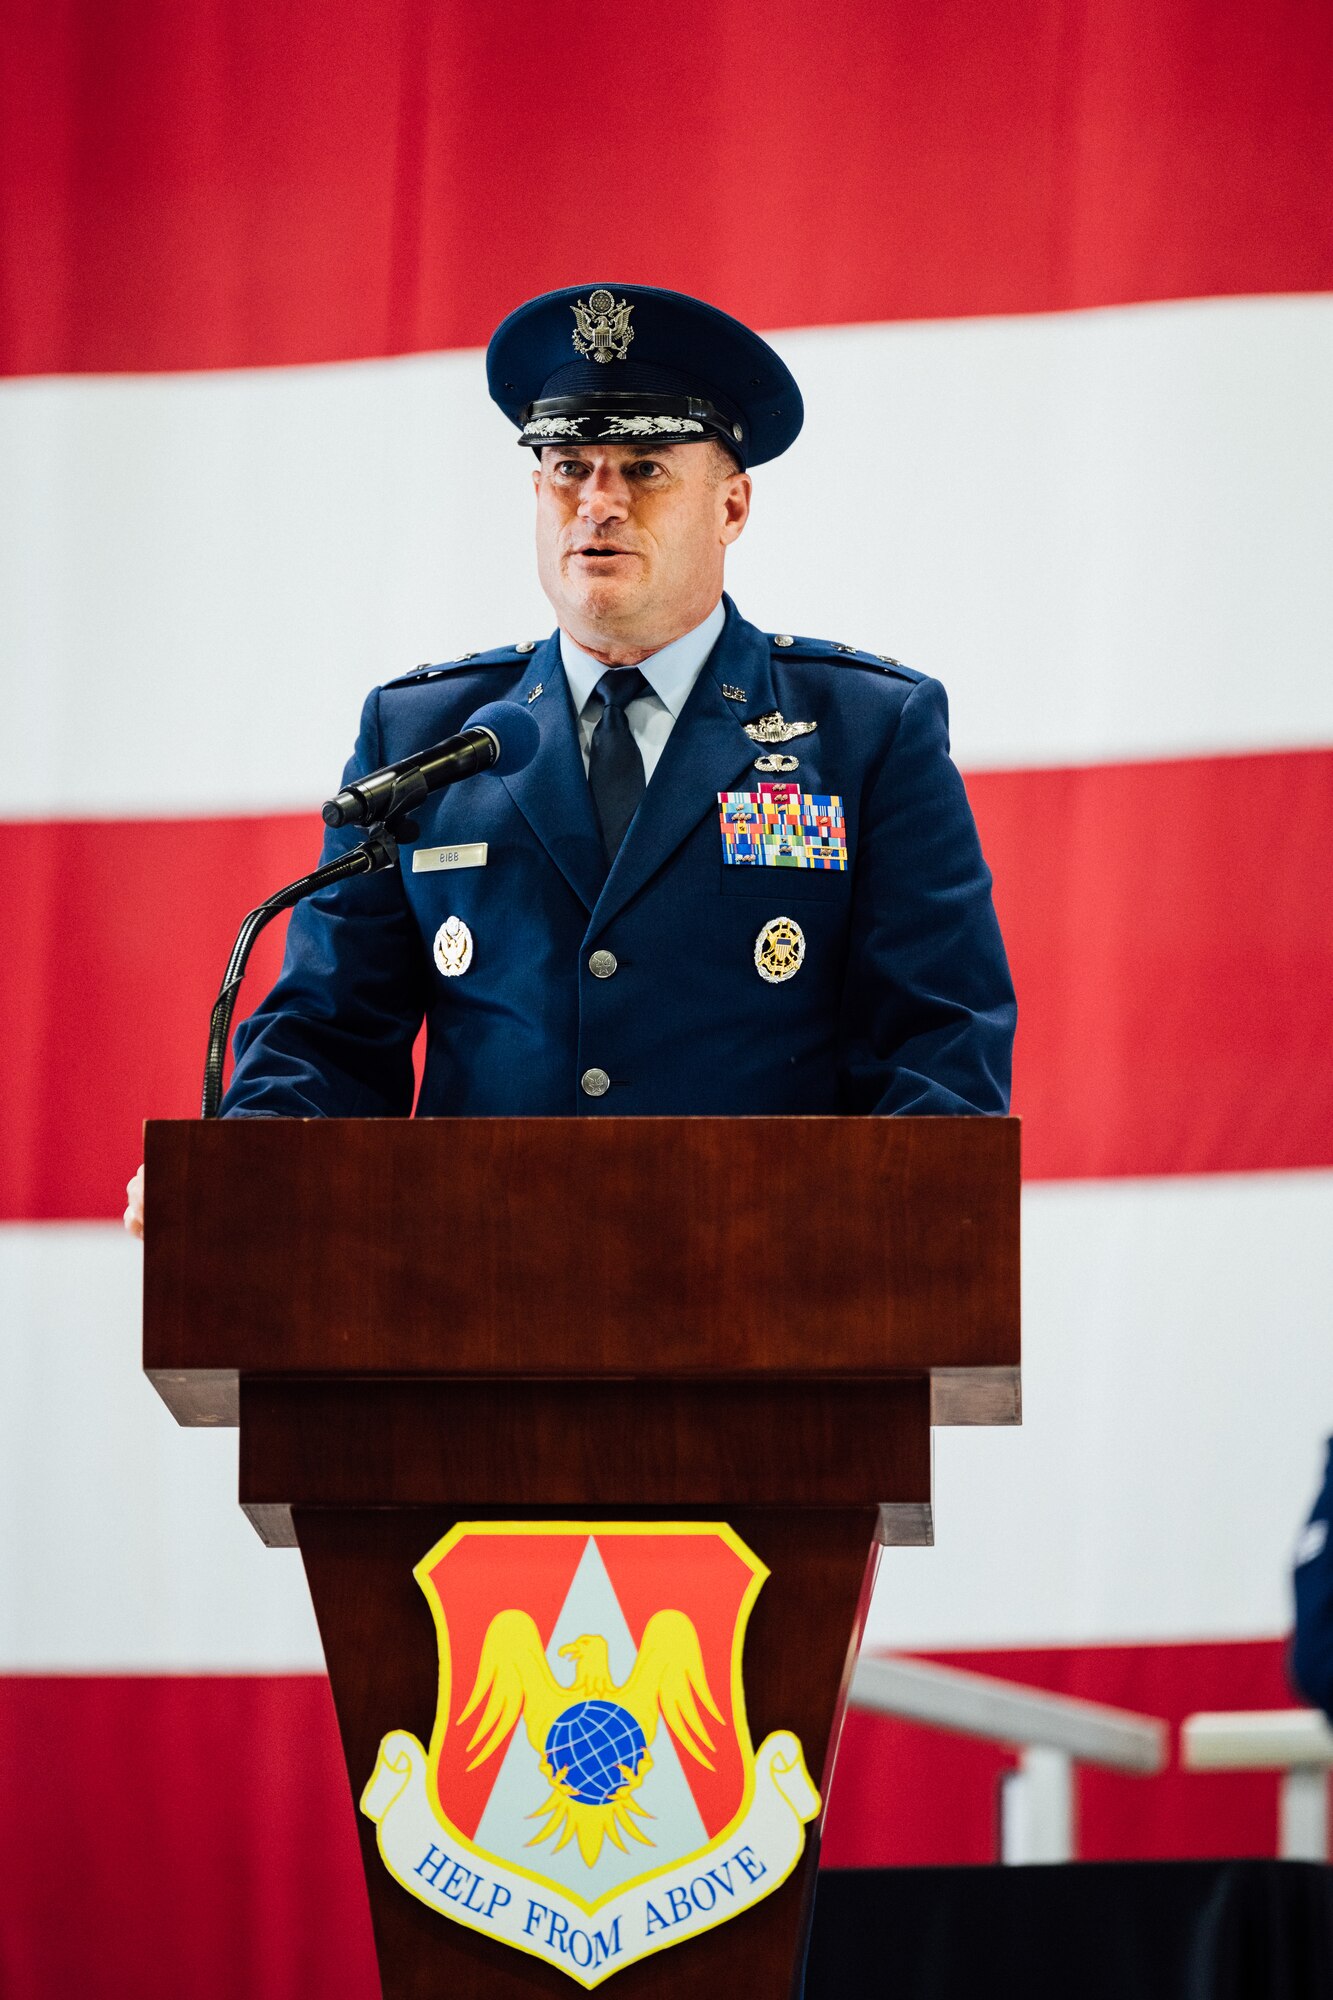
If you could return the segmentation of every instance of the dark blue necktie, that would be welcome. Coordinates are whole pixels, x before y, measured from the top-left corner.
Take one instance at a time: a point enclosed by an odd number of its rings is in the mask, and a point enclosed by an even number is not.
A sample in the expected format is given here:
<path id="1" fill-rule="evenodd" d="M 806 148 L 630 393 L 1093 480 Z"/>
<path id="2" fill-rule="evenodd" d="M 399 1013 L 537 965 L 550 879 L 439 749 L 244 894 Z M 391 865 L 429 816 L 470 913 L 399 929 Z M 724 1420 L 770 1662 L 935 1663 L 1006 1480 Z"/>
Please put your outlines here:
<path id="1" fill-rule="evenodd" d="M 644 792 L 646 780 L 642 757 L 624 711 L 628 703 L 648 691 L 649 683 L 637 668 L 610 668 L 597 683 L 594 692 L 604 704 L 590 742 L 588 777 L 594 803 L 600 823 L 608 861 L 613 861 Z"/>

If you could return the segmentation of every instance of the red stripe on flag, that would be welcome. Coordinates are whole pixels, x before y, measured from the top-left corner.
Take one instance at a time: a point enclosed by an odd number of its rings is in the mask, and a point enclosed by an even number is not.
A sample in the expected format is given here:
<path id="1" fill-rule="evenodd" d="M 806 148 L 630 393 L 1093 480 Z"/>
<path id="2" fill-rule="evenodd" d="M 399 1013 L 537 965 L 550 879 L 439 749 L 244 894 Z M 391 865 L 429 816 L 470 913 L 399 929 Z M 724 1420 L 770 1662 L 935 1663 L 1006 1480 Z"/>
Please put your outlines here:
<path id="1" fill-rule="evenodd" d="M 1029 1179 L 1167 1174 L 1315 1167 L 1333 1164 L 1333 1067 L 1327 1057 L 1333 1006 L 1333 931 L 1329 915 L 1329 856 L 1333 851 L 1333 751 L 1314 751 L 992 774 L 969 779 L 1020 1000 L 1013 1108 L 1024 1116 L 1024 1172 Z"/>
<path id="2" fill-rule="evenodd" d="M 378 1992 L 354 1811 L 326 1681 L 319 1677 L 91 1676 L 0 1677 L 0 1984 L 8 2000 L 134 1994 L 134 2000 L 306 2000 L 319 1993 L 369 2000 Z M 823 1855 L 826 1866 L 985 1862 L 996 1859 L 998 1775 L 1014 1761 L 997 1746 L 853 1712 L 846 1727 L 827 1816 Z M 1173 1746 L 1168 1773 L 1152 1779 L 1084 1769 L 1077 1780 L 1080 1854 L 1092 1860 L 1275 1854 L 1278 1786 L 1273 1773 L 1190 1774 L 1179 1771 Z M 1288 1705 L 1277 1641 L 938 1655 L 952 1663 L 1156 1715 L 1175 1725 L 1192 1709 Z"/>
<path id="3" fill-rule="evenodd" d="M 369 1913 L 356 1836 L 356 1820 L 327 1681 L 321 1676 L 89 1676 L 0 1678 L 0 1989 L 8 2000 L 184 2000 L 309 2000 L 312 1994 L 371 2000 L 379 1994 Z"/>
<path id="4" fill-rule="evenodd" d="M 685 287 L 765 327 L 1077 308 L 1153 298 L 1333 289 L 1333 12 L 1308 0 L 1022 0 L 998 9 L 963 0 L 856 0 L 832 10 L 781 0 L 620 10 L 610 35 L 602 11 L 563 0 L 498 0 L 483 9 L 394 0 L 372 9 L 343 0 L 231 0 L 224 9 L 73 0 L 9 10 L 0 98 L 0 225 L 10 277 L 0 276 L 0 373 L 131 371 L 301 363 L 476 345 L 522 296 L 567 283 L 615 278 Z"/>
<path id="5" fill-rule="evenodd" d="M 1333 1163 L 1333 1068 L 1326 1059 L 1333 1010 L 1333 932 L 1328 923 L 1328 855 L 1333 852 L 1333 750 L 986 775 L 970 779 L 1021 1003 L 1015 1108 L 1025 1116 L 1025 1171 L 1030 1179 L 1324 1167 Z M 308 815 L 231 820 L 18 824 L 5 830 L 6 868 L 0 887 L 0 1018 L 5 1024 L 6 1143 L 0 1156 L 0 1219 L 105 1217 L 119 1212 L 124 1181 L 138 1160 L 143 1117 L 195 1115 L 209 1009 L 241 914 L 313 860 L 320 828 Z M 257 998 L 277 967 L 278 937 L 267 936 L 247 988 Z"/>
<path id="6" fill-rule="evenodd" d="M 194 1117 L 199 1111 L 209 1015 L 241 917 L 275 889 L 315 864 L 322 827 L 306 815 L 141 822 L 30 822 L 3 829 L 8 861 L 0 885 L 0 1022 L 4 1023 L 3 1098 L 8 1138 L 0 1154 L 0 1220 L 106 1218 L 123 1208 L 124 1184 L 141 1156 L 141 1123 L 146 1116 Z M 253 954 L 242 1014 L 277 976 L 286 917 L 272 924 Z"/>

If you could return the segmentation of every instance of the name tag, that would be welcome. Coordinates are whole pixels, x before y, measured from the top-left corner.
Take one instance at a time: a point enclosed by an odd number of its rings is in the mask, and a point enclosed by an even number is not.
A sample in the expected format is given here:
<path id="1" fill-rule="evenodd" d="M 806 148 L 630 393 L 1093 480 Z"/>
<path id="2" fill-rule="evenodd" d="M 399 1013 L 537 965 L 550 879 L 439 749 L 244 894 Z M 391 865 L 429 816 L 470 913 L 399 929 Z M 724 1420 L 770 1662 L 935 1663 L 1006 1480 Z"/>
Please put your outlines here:
<path id="1" fill-rule="evenodd" d="M 483 842 L 451 847 L 440 847 L 414 850 L 412 860 L 412 872 L 432 872 L 486 866 L 489 844 Z"/>

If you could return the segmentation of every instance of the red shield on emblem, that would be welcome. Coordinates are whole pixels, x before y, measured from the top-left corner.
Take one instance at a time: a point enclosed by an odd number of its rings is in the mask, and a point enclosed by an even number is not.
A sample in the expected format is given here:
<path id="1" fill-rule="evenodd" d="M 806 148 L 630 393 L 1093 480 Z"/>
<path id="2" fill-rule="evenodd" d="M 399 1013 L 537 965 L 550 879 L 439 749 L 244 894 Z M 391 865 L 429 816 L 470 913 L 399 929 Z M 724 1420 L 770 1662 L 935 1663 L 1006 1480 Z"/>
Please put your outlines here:
<path id="1" fill-rule="evenodd" d="M 466 1524 L 454 1530 L 415 1567 L 436 1618 L 440 1657 L 440 1697 L 430 1749 L 429 1784 L 433 1808 L 459 1840 L 558 1884 L 592 1908 L 634 1880 L 722 1840 L 743 1811 L 753 1760 L 745 1715 L 741 1659 L 746 1619 L 767 1571 L 728 1528 L 713 1524 L 505 1524 Z"/>

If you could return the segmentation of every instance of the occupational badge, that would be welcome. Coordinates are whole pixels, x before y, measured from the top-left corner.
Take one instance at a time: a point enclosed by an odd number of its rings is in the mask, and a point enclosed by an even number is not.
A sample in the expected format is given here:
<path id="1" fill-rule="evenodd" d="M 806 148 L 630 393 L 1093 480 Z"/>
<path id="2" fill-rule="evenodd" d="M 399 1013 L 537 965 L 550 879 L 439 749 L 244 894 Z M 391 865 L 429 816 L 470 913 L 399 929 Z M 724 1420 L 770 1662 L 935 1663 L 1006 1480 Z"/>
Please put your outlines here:
<path id="1" fill-rule="evenodd" d="M 794 739 L 815 732 L 817 725 L 812 721 L 786 721 L 779 709 L 744 725 L 746 734 L 756 742 L 767 745 L 782 745 Z"/>
<path id="2" fill-rule="evenodd" d="M 608 363 L 615 359 L 624 361 L 634 335 L 629 323 L 634 306 L 622 299 L 618 304 L 609 290 L 597 289 L 590 294 L 587 302 L 576 300 L 571 308 L 576 324 L 572 342 L 578 353 L 599 363 Z"/>
<path id="3" fill-rule="evenodd" d="M 446 977 L 454 977 L 465 973 L 472 963 L 474 948 L 473 936 L 467 924 L 454 914 L 445 920 L 436 933 L 433 946 L 434 959 L 440 973 Z"/>
<path id="4" fill-rule="evenodd" d="M 780 782 L 759 785 L 755 791 L 718 793 L 724 864 L 846 871 L 848 863 L 846 823 L 842 796 L 805 793 L 798 785 Z"/>
<path id="5" fill-rule="evenodd" d="M 754 759 L 754 769 L 767 774 L 786 774 L 798 768 L 799 760 L 793 756 L 776 753 L 767 753 Z"/>
<path id="6" fill-rule="evenodd" d="M 803 932 L 794 919 L 778 916 L 765 924 L 757 937 L 754 950 L 754 961 L 761 978 L 768 983 L 782 983 L 794 977 L 803 962 L 806 946 Z"/>
<path id="7" fill-rule="evenodd" d="M 379 1855 L 402 1887 L 437 1913 L 553 1965 L 588 1990 L 633 1962 L 715 1927 L 771 1894 L 793 1870 L 820 1802 L 795 1735 L 778 1729 L 753 1749 L 746 1721 L 742 1661 L 746 1622 L 768 1571 L 730 1527 L 722 1523 L 488 1522 L 458 1523 L 414 1568 L 434 1615 L 439 1657 L 438 1704 L 429 1749 L 403 1729 L 386 1734 L 360 1807 L 376 1823 Z"/>

